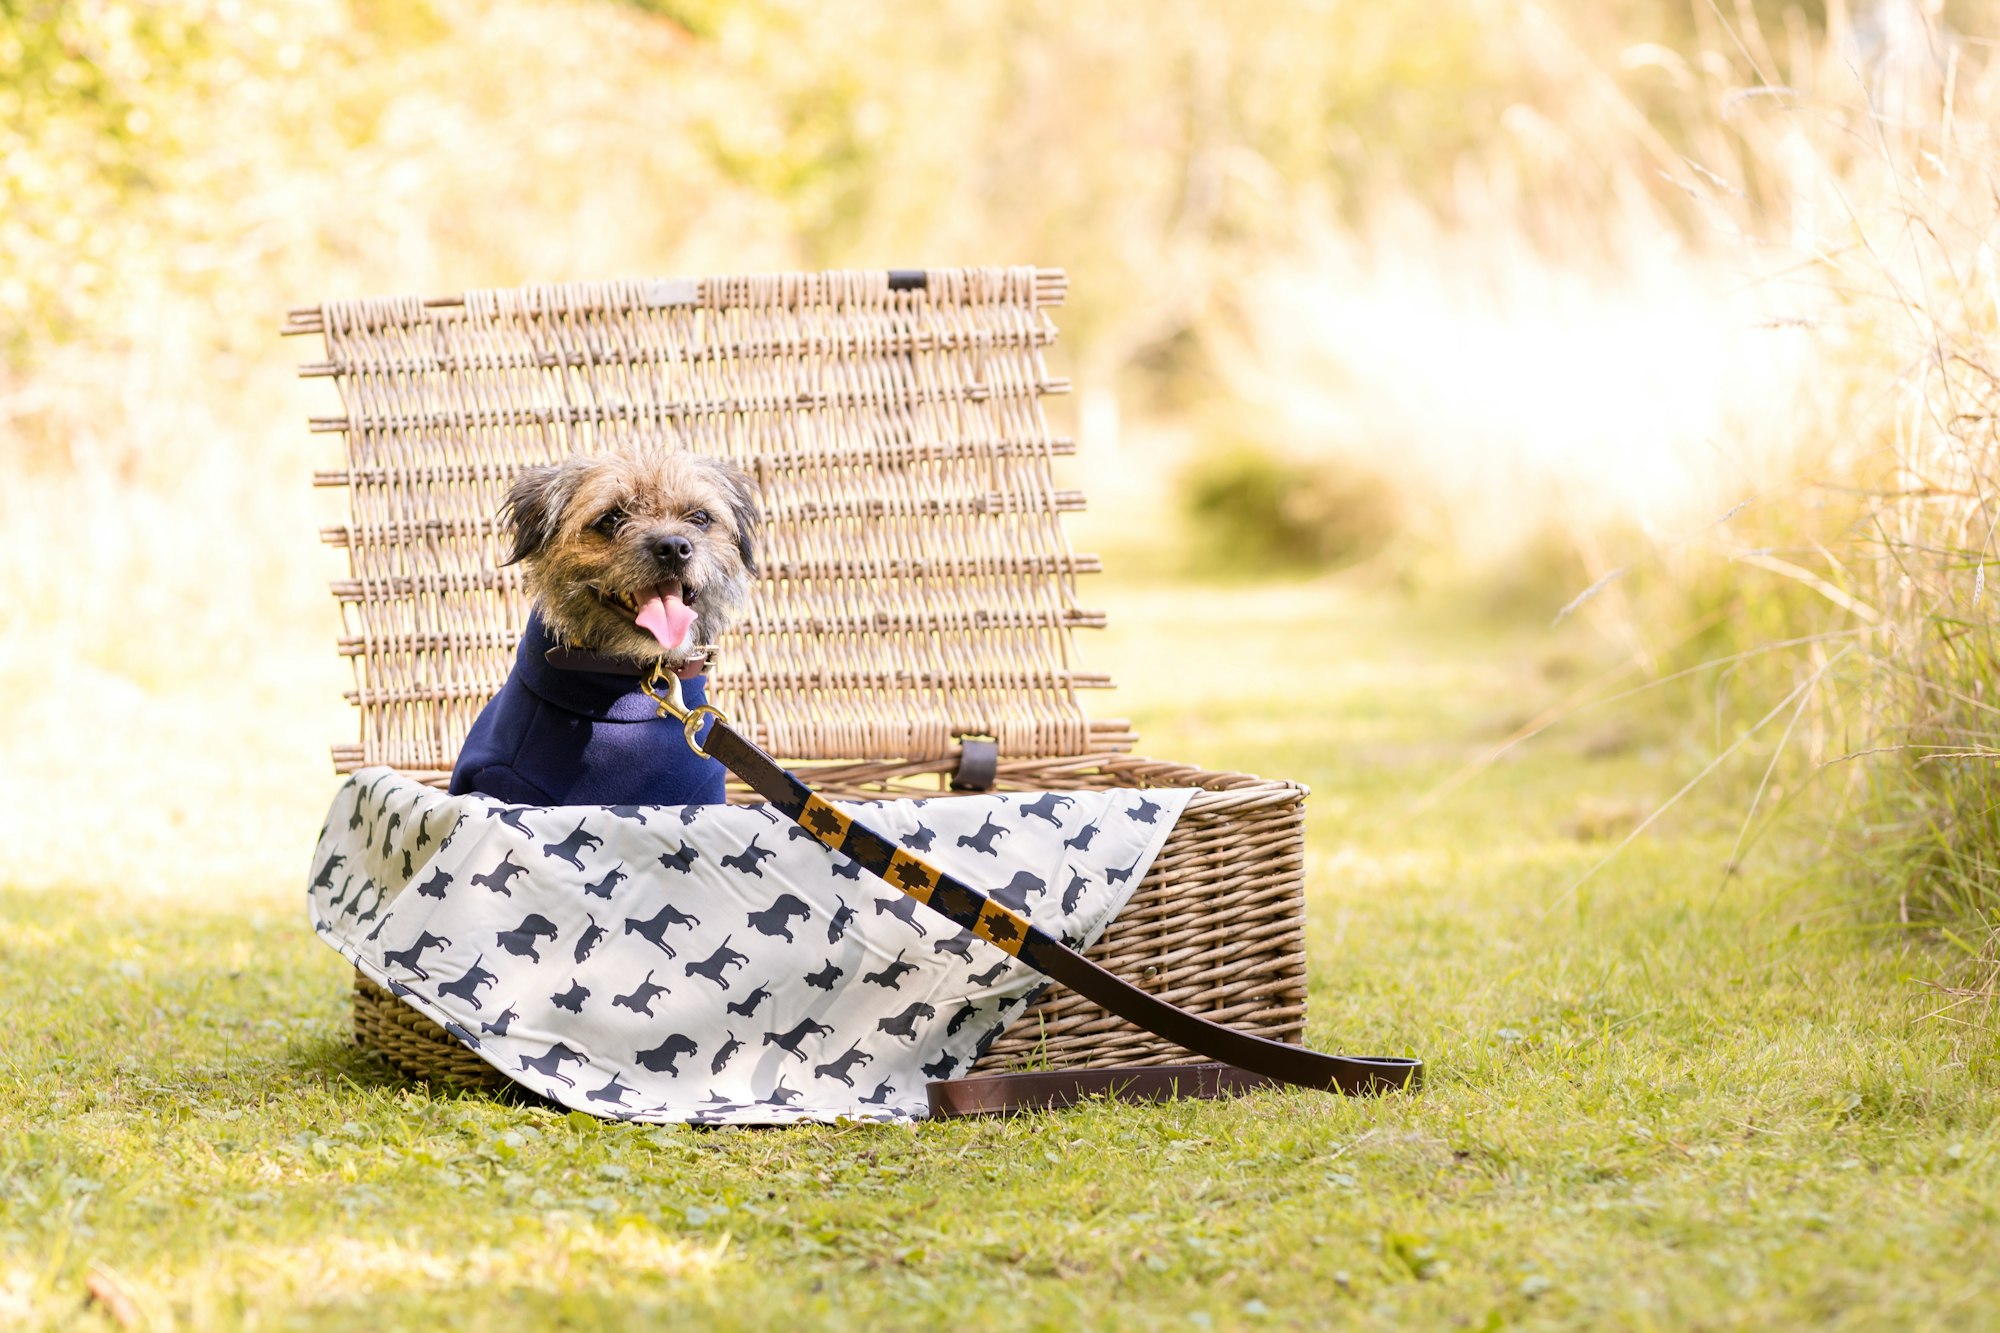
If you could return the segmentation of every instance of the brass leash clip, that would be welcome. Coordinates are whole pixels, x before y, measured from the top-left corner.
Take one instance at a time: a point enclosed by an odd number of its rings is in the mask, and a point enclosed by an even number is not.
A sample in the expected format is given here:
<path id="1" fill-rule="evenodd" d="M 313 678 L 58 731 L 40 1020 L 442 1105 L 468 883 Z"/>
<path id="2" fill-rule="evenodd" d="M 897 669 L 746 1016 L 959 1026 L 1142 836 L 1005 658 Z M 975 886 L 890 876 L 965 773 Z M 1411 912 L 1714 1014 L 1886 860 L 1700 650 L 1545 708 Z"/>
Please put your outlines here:
<path id="1" fill-rule="evenodd" d="M 641 681 L 641 690 L 658 704 L 656 717 L 665 718 L 670 716 L 683 722 L 685 741 L 694 755 L 706 759 L 711 756 L 697 744 L 696 736 L 705 715 L 719 722 L 728 722 L 726 715 L 718 708 L 705 704 L 689 708 L 684 702 L 680 677 L 661 659 Z"/>

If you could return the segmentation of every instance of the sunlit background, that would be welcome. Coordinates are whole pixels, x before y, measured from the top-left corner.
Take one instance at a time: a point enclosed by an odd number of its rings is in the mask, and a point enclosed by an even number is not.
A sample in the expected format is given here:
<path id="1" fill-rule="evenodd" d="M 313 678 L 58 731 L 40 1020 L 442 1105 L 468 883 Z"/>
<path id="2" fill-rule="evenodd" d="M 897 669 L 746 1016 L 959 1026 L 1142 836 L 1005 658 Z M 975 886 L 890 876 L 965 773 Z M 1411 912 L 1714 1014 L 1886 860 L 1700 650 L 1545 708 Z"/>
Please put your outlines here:
<path id="1" fill-rule="evenodd" d="M 725 3 L 720 0 L 274 0 L 0 3 L 0 609 L 0 844 L 11 883 L 61 884 L 67 847 L 97 835 L 94 873 L 134 889 L 180 893 L 191 847 L 215 896 L 291 882 L 331 785 L 325 745 L 350 733 L 319 527 L 335 518 L 309 474 L 335 462 L 336 439 L 304 428 L 331 405 L 291 374 L 310 349 L 276 336 L 285 307 L 329 298 L 627 276 L 817 267 L 1043 263 L 1071 273 L 1060 351 L 1077 392 L 1054 406 L 1081 441 L 1078 543 L 1152 579 L 1331 578 L 1548 621 L 1566 609 L 1618 652 L 1675 639 L 1725 572 L 1833 607 L 1838 596 L 1887 615 L 1879 580 L 1836 544 L 1855 530 L 1845 496 L 1883 483 L 1918 450 L 1959 445 L 1942 327 L 1980 364 L 1993 332 L 1991 11 L 1980 5 L 1557 0 Z M 245 810 L 299 837 L 240 837 Z M 108 791 L 126 798 L 116 836 L 100 836 Z M 1959 547 L 1992 539 L 1955 518 Z"/>

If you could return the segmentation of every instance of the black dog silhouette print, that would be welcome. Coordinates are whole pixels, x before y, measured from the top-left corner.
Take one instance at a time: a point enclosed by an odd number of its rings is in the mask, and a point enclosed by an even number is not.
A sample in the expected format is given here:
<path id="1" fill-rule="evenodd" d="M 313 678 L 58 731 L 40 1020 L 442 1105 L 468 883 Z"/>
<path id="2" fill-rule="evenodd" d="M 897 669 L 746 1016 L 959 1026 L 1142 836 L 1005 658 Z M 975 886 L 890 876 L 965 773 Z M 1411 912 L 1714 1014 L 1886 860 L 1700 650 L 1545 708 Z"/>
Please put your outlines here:
<path id="1" fill-rule="evenodd" d="M 534 1071 L 571 1087 L 575 1087 L 575 1082 L 560 1071 L 565 1062 L 573 1061 L 579 1064 L 588 1064 L 587 1058 L 559 1041 L 554 1043 L 541 1056 L 520 1055 L 519 1061 L 522 1071 Z"/>
<path id="2" fill-rule="evenodd" d="M 1023 815 L 1043 819 L 1052 825 L 1060 827 L 1059 810 L 1073 804 L 1073 799 L 1053 792 L 1045 793 L 1036 800 L 1022 805 L 1020 809 Z"/>
<path id="3" fill-rule="evenodd" d="M 662 853 L 657 860 L 665 867 L 686 874 L 700 858 L 698 852 L 690 846 L 683 844 L 670 853 Z"/>
<path id="4" fill-rule="evenodd" d="M 928 932 L 916 916 L 917 910 L 920 905 L 915 899 L 903 894 L 893 899 L 878 899 L 874 901 L 875 912 L 878 916 L 885 913 L 896 918 L 912 928 L 921 937 L 926 937 Z"/>
<path id="5" fill-rule="evenodd" d="M 736 855 L 721 857 L 719 864 L 739 872 L 762 879 L 761 861 L 777 856 L 777 852 L 761 848 L 760 839 L 753 837 L 749 845 Z"/>
<path id="6" fill-rule="evenodd" d="M 653 982 L 653 971 L 649 970 L 644 980 L 629 994 L 614 996 L 611 1003 L 648 1017 L 654 1017 L 651 1007 L 652 1000 L 657 996 L 668 993 L 668 987 Z"/>
<path id="7" fill-rule="evenodd" d="M 483 954 L 481 954 L 464 974 L 454 981 L 442 984 L 438 988 L 439 994 L 452 996 L 463 1000 L 475 1009 L 484 1008 L 477 994 L 484 987 L 494 985 L 498 979 L 495 974 L 482 968 Z"/>
<path id="8" fill-rule="evenodd" d="M 689 914 L 682 913 L 669 904 L 665 906 L 651 919 L 629 918 L 625 920 L 623 933 L 627 935 L 638 934 L 665 952 L 669 959 L 677 958 L 677 951 L 664 940 L 665 931 L 671 926 L 681 926 L 691 930 L 699 924 L 699 919 Z"/>
<path id="9" fill-rule="evenodd" d="M 960 835 L 956 840 L 958 846 L 968 848 L 980 853 L 996 857 L 1000 855 L 995 845 L 996 840 L 1010 831 L 994 822 L 989 814 L 983 820 L 980 829 L 969 835 Z"/>
<path id="10" fill-rule="evenodd" d="M 851 1088 L 855 1086 L 851 1075 L 857 1066 L 873 1062 L 874 1056 L 860 1050 L 860 1045 L 857 1041 L 844 1053 L 830 1062 L 814 1066 L 813 1073 L 816 1078 L 828 1078 L 836 1080 Z"/>
<path id="11" fill-rule="evenodd" d="M 735 1037 L 732 1030 L 724 1033 L 726 1040 L 718 1049 L 711 1061 L 711 1074 L 719 1074 L 734 1055 L 743 1045 L 742 1041 Z"/>
<path id="12" fill-rule="evenodd" d="M 583 850 L 596 850 L 602 846 L 602 839 L 586 830 L 585 821 L 580 821 L 576 829 L 558 842 L 542 844 L 541 850 L 544 857 L 563 860 L 581 872 L 586 866 L 577 853 Z"/>
<path id="13" fill-rule="evenodd" d="M 573 960 L 579 964 L 583 963 L 607 934 L 605 928 L 596 923 L 593 916 L 586 913 L 587 926 L 580 936 L 573 952 Z"/>
<path id="14" fill-rule="evenodd" d="M 865 974 L 861 979 L 864 983 L 876 985 L 888 989 L 900 989 L 900 978 L 909 972 L 917 970 L 917 964 L 906 962 L 903 956 L 905 951 L 900 950 L 893 961 L 879 971 Z"/>
<path id="15" fill-rule="evenodd" d="M 541 939 L 556 940 L 559 933 L 554 923 L 538 913 L 529 913 L 515 929 L 497 932 L 497 942 L 506 952 L 538 962 L 540 958 L 535 945 Z"/>
<path id="16" fill-rule="evenodd" d="M 496 806 L 486 809 L 486 818 L 497 818 L 504 824 L 525 836 L 532 837 L 534 832 L 524 821 L 525 807 Z"/>
<path id="17" fill-rule="evenodd" d="M 657 1047 L 635 1053 L 634 1060 L 640 1066 L 657 1073 L 665 1073 L 673 1077 L 678 1077 L 677 1060 L 683 1056 L 695 1056 L 698 1052 L 698 1044 L 684 1034 L 674 1033 L 668 1035 Z"/>
<path id="18" fill-rule="evenodd" d="M 762 934 L 774 938 L 782 938 L 788 942 L 794 941 L 789 922 L 795 917 L 803 922 L 812 916 L 811 908 L 801 899 L 789 892 L 780 895 L 766 908 L 748 913 L 748 924 Z"/>
<path id="19" fill-rule="evenodd" d="M 836 943 L 844 936 L 847 929 L 855 917 L 856 911 L 852 906 L 843 901 L 830 920 L 827 932 L 827 942 L 831 944 Z"/>
<path id="20" fill-rule="evenodd" d="M 761 985 L 742 1000 L 727 1003 L 725 1007 L 728 1011 L 746 1017 L 754 1017 L 757 1009 L 772 993 L 768 985 Z"/>
<path id="21" fill-rule="evenodd" d="M 916 1033 L 916 1023 L 919 1018 L 928 1019 L 935 1016 L 935 1010 L 928 1002 L 914 1001 L 897 1015 L 878 1020 L 877 1030 L 914 1041 Z"/>
<path id="22" fill-rule="evenodd" d="M 613 887 L 628 877 L 622 862 L 610 869 L 604 877 L 595 884 L 586 884 L 583 890 L 585 894 L 609 900 L 612 895 Z"/>
<path id="23" fill-rule="evenodd" d="M 408 972 L 422 980 L 428 980 L 430 974 L 419 964 L 422 953 L 431 948 L 449 948 L 452 942 L 447 938 L 423 931 L 414 943 L 404 950 L 385 951 L 382 956 L 384 965 Z"/>
<path id="24" fill-rule="evenodd" d="M 766 1032 L 763 1037 L 763 1045 L 775 1045 L 793 1055 L 799 1062 L 804 1063 L 807 1057 L 799 1050 L 800 1044 L 810 1035 L 829 1035 L 835 1030 L 808 1017 L 784 1033 Z"/>
<path id="25" fill-rule="evenodd" d="M 713 982 L 724 990 L 730 989 L 725 974 L 729 968 L 742 968 L 748 961 L 748 956 L 730 947 L 729 942 L 732 936 L 727 936 L 715 952 L 705 959 L 685 965 L 685 973 L 690 976 L 701 976 Z"/>
<path id="26" fill-rule="evenodd" d="M 510 883 L 513 878 L 526 872 L 527 867 L 513 863 L 511 851 L 503 856 L 503 861 L 491 871 L 474 876 L 470 879 L 471 884 L 488 888 L 493 892 L 512 897 Z"/>

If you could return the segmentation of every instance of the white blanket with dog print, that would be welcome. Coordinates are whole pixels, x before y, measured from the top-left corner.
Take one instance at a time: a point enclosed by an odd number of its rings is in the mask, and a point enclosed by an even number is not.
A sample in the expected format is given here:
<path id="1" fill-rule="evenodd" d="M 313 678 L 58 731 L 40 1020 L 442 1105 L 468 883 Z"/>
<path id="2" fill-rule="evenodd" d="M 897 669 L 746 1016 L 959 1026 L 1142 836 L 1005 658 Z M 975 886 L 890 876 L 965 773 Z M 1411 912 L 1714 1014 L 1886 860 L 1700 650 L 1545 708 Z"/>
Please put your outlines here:
<path id="1" fill-rule="evenodd" d="M 314 929 L 349 960 L 521 1085 L 568 1107 L 607 1117 L 659 1122 L 758 1124 L 925 1116 L 927 1080 L 963 1074 L 1041 987 L 1040 975 L 904 896 L 774 812 L 754 807 L 531 807 L 445 794 L 379 767 L 354 774 L 338 792 L 312 861 L 308 909 Z M 982 889 L 1075 946 L 1092 944 L 1144 876 L 1192 793 L 1189 789 L 1125 790 L 839 803 L 878 831 Z"/>

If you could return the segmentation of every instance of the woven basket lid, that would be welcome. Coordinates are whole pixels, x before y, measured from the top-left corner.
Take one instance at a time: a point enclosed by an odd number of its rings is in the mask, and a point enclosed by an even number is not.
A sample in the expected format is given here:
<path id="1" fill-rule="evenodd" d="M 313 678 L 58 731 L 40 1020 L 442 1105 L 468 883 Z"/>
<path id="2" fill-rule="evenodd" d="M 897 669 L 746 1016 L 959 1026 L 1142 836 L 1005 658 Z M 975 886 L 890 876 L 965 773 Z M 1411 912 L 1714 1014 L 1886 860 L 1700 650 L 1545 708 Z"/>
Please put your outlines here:
<path id="1" fill-rule="evenodd" d="M 345 412 L 311 427 L 344 436 L 348 466 L 315 481 L 348 488 L 350 520 L 322 536 L 348 552 L 351 576 L 332 585 L 346 626 L 339 650 L 353 661 L 361 740 L 334 748 L 340 771 L 381 763 L 417 773 L 448 771 L 478 710 L 505 680 L 529 608 L 519 567 L 506 567 L 497 510 L 521 467 L 635 442 L 657 442 L 733 459 L 758 481 L 766 521 L 753 611 L 725 640 L 709 693 L 756 742 L 791 760 L 934 761 L 954 754 L 961 735 L 993 735 L 1006 758 L 1052 758 L 1130 748 L 1126 723 L 1089 721 L 1077 693 L 1111 683 L 1080 668 L 1071 631 L 1104 620 L 1076 603 L 1076 576 L 1099 566 L 1070 550 L 1060 515 L 1083 506 L 1082 494 L 1054 486 L 1051 459 L 1074 445 L 1051 435 L 1040 399 L 1069 386 L 1048 374 L 1043 352 L 1057 334 L 1046 312 L 1065 292 L 1061 271 L 1027 268 L 854 271 L 580 284 L 340 302 L 292 311 L 284 332 L 322 336 L 326 355 L 300 374 L 333 380 Z"/>

